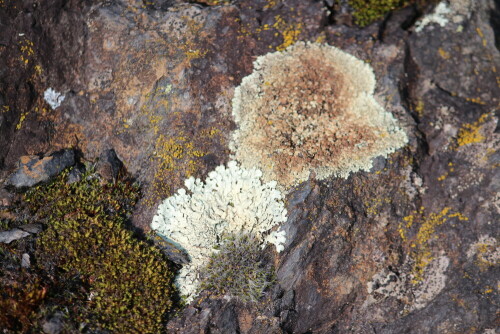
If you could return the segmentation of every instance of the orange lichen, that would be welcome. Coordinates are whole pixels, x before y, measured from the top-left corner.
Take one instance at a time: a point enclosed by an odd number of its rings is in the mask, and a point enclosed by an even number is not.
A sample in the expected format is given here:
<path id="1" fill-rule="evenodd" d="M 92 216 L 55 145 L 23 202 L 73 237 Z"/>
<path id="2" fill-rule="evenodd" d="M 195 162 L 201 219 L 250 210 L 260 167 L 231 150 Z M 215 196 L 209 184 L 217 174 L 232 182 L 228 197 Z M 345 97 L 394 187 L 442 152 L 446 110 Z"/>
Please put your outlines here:
<path id="1" fill-rule="evenodd" d="M 482 40 L 482 43 L 485 48 L 487 45 L 487 41 L 485 37 L 483 32 L 482 31 L 478 26 L 476 29 L 476 31 Z"/>
<path id="2" fill-rule="evenodd" d="M 490 114 L 486 113 L 479 118 L 479 120 L 473 123 L 467 123 L 463 125 L 460 129 L 458 133 L 457 142 L 458 147 L 483 142 L 485 138 L 481 131 L 482 126 L 490 116 Z"/>
<path id="3" fill-rule="evenodd" d="M 441 225 L 452 219 L 456 219 L 459 221 L 468 221 L 467 217 L 458 212 L 451 213 L 451 207 L 446 207 L 438 213 L 425 214 L 425 208 L 421 207 L 421 209 L 414 211 L 411 215 L 405 216 L 399 226 L 398 231 L 403 242 L 410 241 L 409 245 L 411 249 L 411 256 L 414 262 L 412 273 L 413 278 L 411 283 L 416 284 L 420 283 L 423 279 L 426 267 L 434 258 L 434 253 L 431 244 L 436 235 L 436 228 Z M 408 235 L 412 226 L 417 226 L 417 233 L 410 239 Z"/>

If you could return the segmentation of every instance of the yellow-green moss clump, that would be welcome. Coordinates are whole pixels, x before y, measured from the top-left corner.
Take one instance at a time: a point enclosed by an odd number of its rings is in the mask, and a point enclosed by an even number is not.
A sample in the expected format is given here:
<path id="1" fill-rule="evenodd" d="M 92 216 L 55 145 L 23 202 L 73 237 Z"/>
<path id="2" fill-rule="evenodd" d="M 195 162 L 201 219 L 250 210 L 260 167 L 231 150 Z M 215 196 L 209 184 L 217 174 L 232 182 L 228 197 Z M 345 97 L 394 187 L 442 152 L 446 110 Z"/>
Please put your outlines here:
<path id="1" fill-rule="evenodd" d="M 87 300 L 75 315 L 81 321 L 118 333 L 161 333 L 166 314 L 172 306 L 170 297 L 172 293 L 172 273 L 158 250 L 134 237 L 132 232 L 124 228 L 124 222 L 138 198 L 138 188 L 129 182 L 123 181 L 102 184 L 97 176 L 91 172 L 84 173 L 80 181 L 69 184 L 67 182 L 69 172 L 65 171 L 51 184 L 34 188 L 25 195 L 25 200 L 36 217 L 46 223 L 48 227 L 42 234 L 37 243 L 37 259 L 47 269 L 51 267 L 61 269 L 63 277 L 78 276 L 88 288 Z"/>
<path id="2" fill-rule="evenodd" d="M 404 7 L 417 1 L 413 0 L 412 1 L 406 0 L 349 0 L 349 4 L 354 10 L 353 14 L 354 20 L 356 24 L 363 27 L 368 25 L 379 19 L 383 18 L 387 13 L 396 9 Z"/>
<path id="3" fill-rule="evenodd" d="M 354 9 L 353 15 L 355 23 L 363 27 L 368 25 L 384 16 L 389 12 L 406 4 L 410 1 L 394 0 L 350 0 L 349 2 L 350 6 Z"/>

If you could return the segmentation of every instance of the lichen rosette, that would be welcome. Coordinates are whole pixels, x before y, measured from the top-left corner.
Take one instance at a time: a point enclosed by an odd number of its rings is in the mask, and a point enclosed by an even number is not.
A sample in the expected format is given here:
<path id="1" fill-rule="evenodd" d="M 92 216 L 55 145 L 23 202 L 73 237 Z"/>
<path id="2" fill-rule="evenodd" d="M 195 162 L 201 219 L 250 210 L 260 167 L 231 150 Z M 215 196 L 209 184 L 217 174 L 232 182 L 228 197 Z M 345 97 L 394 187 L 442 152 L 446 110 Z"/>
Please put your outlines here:
<path id="1" fill-rule="evenodd" d="M 332 46 L 313 43 L 299 42 L 283 51 L 266 54 L 255 61 L 253 73 L 243 79 L 241 85 L 236 88 L 233 100 L 233 113 L 238 129 L 234 132 L 230 145 L 236 159 L 246 168 L 258 168 L 262 170 L 264 181 L 276 180 L 282 188 L 287 189 L 307 179 L 312 169 L 320 180 L 330 176 L 347 177 L 350 173 L 371 168 L 373 157 L 386 156 L 407 143 L 407 136 L 398 126 L 395 118 L 378 104 L 373 95 L 376 81 L 372 68 L 363 61 Z"/>

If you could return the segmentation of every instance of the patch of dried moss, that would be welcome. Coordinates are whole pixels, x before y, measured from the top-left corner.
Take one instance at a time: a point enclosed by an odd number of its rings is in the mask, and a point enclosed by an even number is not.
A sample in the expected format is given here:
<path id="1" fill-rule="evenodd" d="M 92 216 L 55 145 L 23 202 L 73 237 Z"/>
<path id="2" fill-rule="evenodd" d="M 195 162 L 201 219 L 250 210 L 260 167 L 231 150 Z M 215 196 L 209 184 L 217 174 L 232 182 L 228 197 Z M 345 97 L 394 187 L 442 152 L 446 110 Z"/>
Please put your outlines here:
<path id="1" fill-rule="evenodd" d="M 263 262 L 263 252 L 261 248 L 259 240 L 254 236 L 250 234 L 246 234 L 236 235 L 232 234 L 225 237 L 219 250 L 211 255 L 209 263 L 202 269 L 200 274 L 201 280 L 201 290 L 206 290 L 217 296 L 221 296 L 228 295 L 236 297 L 245 302 L 257 302 L 263 295 L 266 289 L 274 283 L 274 271 L 272 266 L 268 265 Z"/>

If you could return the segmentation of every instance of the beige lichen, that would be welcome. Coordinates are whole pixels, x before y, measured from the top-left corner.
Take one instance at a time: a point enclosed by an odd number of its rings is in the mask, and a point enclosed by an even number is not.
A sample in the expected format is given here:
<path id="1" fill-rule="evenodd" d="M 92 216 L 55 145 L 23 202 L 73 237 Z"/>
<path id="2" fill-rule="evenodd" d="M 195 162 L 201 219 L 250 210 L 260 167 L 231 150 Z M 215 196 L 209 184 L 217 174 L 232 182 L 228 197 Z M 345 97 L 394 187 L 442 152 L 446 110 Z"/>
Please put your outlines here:
<path id="1" fill-rule="evenodd" d="M 332 46 L 299 42 L 281 52 L 270 53 L 257 59 L 254 64 L 254 72 L 243 79 L 241 85 L 236 88 L 233 100 L 233 114 L 239 128 L 232 137 L 231 148 L 235 153 L 235 157 L 246 168 L 256 167 L 263 171 L 265 181 L 276 180 L 283 186 L 289 187 L 307 179 L 311 170 L 315 171 L 318 179 L 324 179 L 332 175 L 346 178 L 352 172 L 363 170 L 368 171 L 372 166 L 372 159 L 378 156 L 385 156 L 406 144 L 407 136 L 397 125 L 396 119 L 374 100 L 375 76 L 370 66 L 358 59 Z"/>

